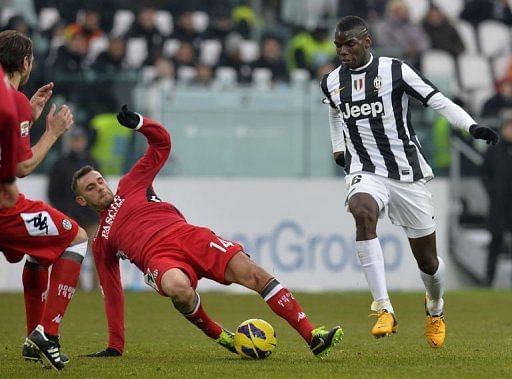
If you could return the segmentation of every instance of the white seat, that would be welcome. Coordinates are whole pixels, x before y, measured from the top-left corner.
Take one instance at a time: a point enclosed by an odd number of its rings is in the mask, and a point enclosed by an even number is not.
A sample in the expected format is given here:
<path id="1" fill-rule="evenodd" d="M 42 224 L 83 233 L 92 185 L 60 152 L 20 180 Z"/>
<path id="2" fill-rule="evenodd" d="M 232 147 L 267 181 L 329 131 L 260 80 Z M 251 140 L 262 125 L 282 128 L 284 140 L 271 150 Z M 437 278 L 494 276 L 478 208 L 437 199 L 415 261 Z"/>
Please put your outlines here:
<path id="1" fill-rule="evenodd" d="M 162 10 L 158 10 L 155 14 L 155 24 L 158 30 L 165 36 L 167 36 L 171 34 L 173 30 L 173 19 L 171 13 L 167 11 Z"/>
<path id="2" fill-rule="evenodd" d="M 252 73 L 252 85 L 259 89 L 266 89 L 270 87 L 272 82 L 272 73 L 270 69 L 266 68 L 255 68 Z"/>
<path id="3" fill-rule="evenodd" d="M 469 22 L 462 20 L 457 20 L 454 25 L 463 41 L 465 48 L 465 53 L 474 53 L 478 52 L 478 48 L 477 44 L 476 35 L 474 28 Z"/>
<path id="4" fill-rule="evenodd" d="M 482 53 L 488 57 L 492 57 L 509 52 L 510 52 L 510 46 L 511 40 L 509 27 L 500 22 L 491 20 L 485 20 L 478 25 L 478 37 Z"/>
<path id="5" fill-rule="evenodd" d="M 104 37 L 99 37 L 91 40 L 89 44 L 88 52 L 87 53 L 86 60 L 87 64 L 90 64 L 94 62 L 99 54 L 102 52 L 107 50 L 109 45 L 109 41 L 108 38 Z"/>
<path id="6" fill-rule="evenodd" d="M 464 5 L 464 0 L 433 0 L 434 4 L 444 12 L 450 19 L 454 20 L 458 19 Z"/>
<path id="7" fill-rule="evenodd" d="M 214 85 L 222 87 L 231 87 L 236 85 L 237 81 L 237 73 L 235 68 L 222 66 L 217 68 L 215 72 Z"/>
<path id="8" fill-rule="evenodd" d="M 510 66 L 512 62 L 512 56 L 508 55 L 501 55 L 497 57 L 492 61 L 492 66 L 493 76 L 496 82 L 502 79 L 506 76 L 508 75 L 508 71 Z"/>
<path id="9" fill-rule="evenodd" d="M 0 26 L 4 26 L 9 20 L 12 17 L 18 14 L 15 8 L 11 7 L 6 7 L 1 10 L 0 22 Z"/>
<path id="10" fill-rule="evenodd" d="M 417 23 L 418 22 L 425 16 L 427 12 L 429 7 L 429 3 L 428 0 L 405 0 L 411 19 L 412 20 Z"/>
<path id="11" fill-rule="evenodd" d="M 131 67 L 136 68 L 140 67 L 146 58 L 148 53 L 146 40 L 143 38 L 129 38 L 126 43 L 126 55 L 125 60 L 127 64 Z"/>
<path id="12" fill-rule="evenodd" d="M 258 42 L 251 40 L 241 40 L 239 45 L 241 60 L 244 62 L 252 62 L 258 59 L 260 53 L 259 49 L 259 45 Z"/>
<path id="13" fill-rule="evenodd" d="M 164 41 L 163 48 L 163 52 L 164 56 L 169 58 L 174 56 L 180 45 L 180 41 L 177 39 L 167 39 Z"/>
<path id="14" fill-rule="evenodd" d="M 45 31 L 49 29 L 55 25 L 59 20 L 60 18 L 60 14 L 57 8 L 53 8 L 45 7 L 40 10 L 38 22 L 39 27 L 41 31 Z"/>
<path id="15" fill-rule="evenodd" d="M 301 85 L 305 83 L 310 80 L 310 74 L 308 70 L 304 69 L 295 69 L 290 72 L 290 76 L 291 82 L 292 84 Z"/>
<path id="16" fill-rule="evenodd" d="M 141 69 L 141 78 L 143 83 L 148 83 L 152 81 L 156 76 L 157 71 L 155 66 L 146 66 Z"/>
<path id="17" fill-rule="evenodd" d="M 196 11 L 193 15 L 193 22 L 195 30 L 200 33 L 204 32 L 207 28 L 209 24 L 209 17 L 207 13 L 200 11 Z"/>
<path id="18" fill-rule="evenodd" d="M 114 15 L 112 31 L 111 32 L 112 36 L 116 37 L 124 35 L 128 31 L 134 20 L 135 16 L 132 11 L 123 9 L 121 9 L 116 11 Z"/>
<path id="19" fill-rule="evenodd" d="M 474 113 L 479 112 L 484 101 L 494 92 L 493 81 L 490 70 L 490 66 L 488 60 L 484 57 L 480 55 L 468 54 L 461 54 L 458 59 L 458 63 L 460 75 L 461 87 L 464 92 L 465 96 L 464 96 Z"/>
<path id="20" fill-rule="evenodd" d="M 458 59 L 458 64 L 462 89 L 467 90 L 477 90 L 483 88 L 488 88 L 493 86 L 493 82 L 491 74 L 488 60 L 484 57 L 480 55 L 470 54 L 461 54 Z"/>
<path id="21" fill-rule="evenodd" d="M 191 81 L 196 78 L 197 74 L 197 69 L 191 66 L 182 66 L 178 68 L 177 73 L 177 77 L 178 81 L 187 83 Z"/>
<path id="22" fill-rule="evenodd" d="M 457 77 L 457 69 L 454 58 L 447 52 L 439 50 L 429 50 L 422 55 L 421 63 L 422 71 L 428 79 L 430 79 L 442 92 L 447 91 L 450 93 L 456 93 L 459 89 Z"/>
<path id="23" fill-rule="evenodd" d="M 200 62 L 207 65 L 212 66 L 216 65 L 219 59 L 222 50 L 222 46 L 219 40 L 211 39 L 201 41 L 200 50 Z"/>

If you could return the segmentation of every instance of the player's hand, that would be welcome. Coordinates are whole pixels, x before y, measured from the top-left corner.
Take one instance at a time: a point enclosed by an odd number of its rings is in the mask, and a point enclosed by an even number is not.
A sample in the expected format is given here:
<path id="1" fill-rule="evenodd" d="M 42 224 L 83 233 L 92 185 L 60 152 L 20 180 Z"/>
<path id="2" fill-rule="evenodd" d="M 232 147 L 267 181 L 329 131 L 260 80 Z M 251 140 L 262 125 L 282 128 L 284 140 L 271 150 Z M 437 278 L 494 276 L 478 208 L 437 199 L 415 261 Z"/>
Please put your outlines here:
<path id="1" fill-rule="evenodd" d="M 471 126 L 470 125 L 469 131 L 472 136 L 476 139 L 479 139 L 486 140 L 487 144 L 489 144 L 496 145 L 499 140 L 499 136 L 493 129 L 475 124 Z"/>
<path id="2" fill-rule="evenodd" d="M 341 151 L 339 152 L 335 152 L 334 155 L 334 159 L 337 165 L 341 166 L 341 167 L 345 168 L 345 163 L 346 165 L 344 153 L 345 152 Z"/>
<path id="3" fill-rule="evenodd" d="M 117 357 L 122 355 L 120 352 L 113 348 L 112 348 L 109 347 L 104 350 L 97 352 L 89 354 L 84 355 L 84 357 L 100 358 L 101 357 Z"/>
<path id="4" fill-rule="evenodd" d="M 46 118 L 46 127 L 47 131 L 55 135 L 56 138 L 58 138 L 70 128 L 74 122 L 73 115 L 70 108 L 66 105 L 63 105 L 60 110 L 56 113 L 57 106 L 53 103 Z"/>
<path id="5" fill-rule="evenodd" d="M 30 100 L 30 103 L 32 111 L 33 121 L 36 121 L 40 116 L 47 102 L 52 95 L 54 86 L 54 82 L 50 82 L 37 90 Z"/>
<path id="6" fill-rule="evenodd" d="M 19 193 L 18 188 L 15 181 L 11 181 L 7 182 L 0 182 L 0 209 L 13 207 L 16 203 Z"/>
<path id="7" fill-rule="evenodd" d="M 118 122 L 122 125 L 126 127 L 131 129 L 135 129 L 140 123 L 142 119 L 141 115 L 135 112 L 129 110 L 127 105 L 126 104 L 122 106 L 121 110 L 117 115 Z"/>

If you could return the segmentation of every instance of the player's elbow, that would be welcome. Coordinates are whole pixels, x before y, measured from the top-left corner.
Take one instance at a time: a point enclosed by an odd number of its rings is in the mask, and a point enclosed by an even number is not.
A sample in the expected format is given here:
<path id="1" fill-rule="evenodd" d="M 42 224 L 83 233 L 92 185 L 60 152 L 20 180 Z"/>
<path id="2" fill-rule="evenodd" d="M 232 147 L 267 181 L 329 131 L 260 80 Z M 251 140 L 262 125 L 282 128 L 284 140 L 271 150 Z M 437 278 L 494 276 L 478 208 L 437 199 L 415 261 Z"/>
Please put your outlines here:
<path id="1" fill-rule="evenodd" d="M 22 178 L 25 177 L 31 173 L 31 169 L 30 164 L 29 164 L 26 162 L 21 162 L 17 164 L 16 171 L 16 175 L 18 178 Z"/>

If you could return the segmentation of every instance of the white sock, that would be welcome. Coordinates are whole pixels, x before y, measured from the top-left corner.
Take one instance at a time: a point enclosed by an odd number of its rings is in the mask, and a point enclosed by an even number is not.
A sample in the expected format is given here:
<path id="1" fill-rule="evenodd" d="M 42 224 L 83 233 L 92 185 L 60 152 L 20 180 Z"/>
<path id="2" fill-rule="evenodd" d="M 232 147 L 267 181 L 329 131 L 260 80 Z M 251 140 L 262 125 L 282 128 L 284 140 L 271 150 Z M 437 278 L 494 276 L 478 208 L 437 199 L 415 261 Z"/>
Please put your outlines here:
<path id="1" fill-rule="evenodd" d="M 430 315 L 434 316 L 437 315 L 441 315 L 444 311 L 444 302 L 443 298 L 446 282 L 446 275 L 445 264 L 441 257 L 438 257 L 439 265 L 437 271 L 432 275 L 426 274 L 420 270 L 420 274 L 425 286 L 427 295 L 427 309 Z"/>
<path id="2" fill-rule="evenodd" d="M 385 309 L 390 313 L 394 313 L 389 297 L 386 284 L 384 262 L 382 249 L 378 237 L 371 240 L 356 241 L 356 248 L 358 257 L 363 270 L 374 301 L 373 301 L 371 309 L 374 311 L 379 311 Z"/>

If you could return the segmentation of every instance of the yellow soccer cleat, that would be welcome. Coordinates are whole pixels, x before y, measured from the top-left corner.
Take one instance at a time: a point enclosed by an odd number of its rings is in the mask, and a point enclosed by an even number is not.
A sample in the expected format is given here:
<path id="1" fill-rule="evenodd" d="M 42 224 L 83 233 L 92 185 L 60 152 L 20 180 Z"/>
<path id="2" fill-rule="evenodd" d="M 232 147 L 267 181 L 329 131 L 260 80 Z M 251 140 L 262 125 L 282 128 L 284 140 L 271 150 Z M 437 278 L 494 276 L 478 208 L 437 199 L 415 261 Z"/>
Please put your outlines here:
<path id="1" fill-rule="evenodd" d="M 396 319 L 393 313 L 390 313 L 385 309 L 378 312 L 379 313 L 370 314 L 370 316 L 375 316 L 378 318 L 376 322 L 371 331 L 371 333 L 375 338 L 379 338 L 387 336 L 397 332 L 397 327 L 398 327 Z"/>
<path id="2" fill-rule="evenodd" d="M 441 348 L 444 343 L 446 335 L 446 326 L 445 321 L 443 315 L 437 316 L 433 316 L 427 315 L 426 320 L 426 329 L 425 334 L 428 344 L 433 348 Z"/>

